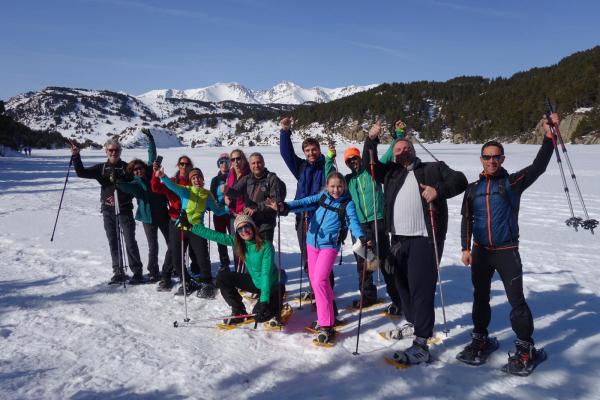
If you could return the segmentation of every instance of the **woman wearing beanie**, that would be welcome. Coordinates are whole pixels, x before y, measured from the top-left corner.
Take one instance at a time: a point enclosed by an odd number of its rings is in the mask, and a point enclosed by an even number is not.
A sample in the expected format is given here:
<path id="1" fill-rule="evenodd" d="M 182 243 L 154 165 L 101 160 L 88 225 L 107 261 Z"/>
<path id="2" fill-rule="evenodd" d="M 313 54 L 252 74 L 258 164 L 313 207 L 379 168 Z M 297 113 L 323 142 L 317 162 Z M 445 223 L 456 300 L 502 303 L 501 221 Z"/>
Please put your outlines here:
<path id="1" fill-rule="evenodd" d="M 210 190 L 213 195 L 219 204 L 225 205 L 224 200 L 223 186 L 225 185 L 229 175 L 230 167 L 230 158 L 228 153 L 222 153 L 217 160 L 217 165 L 219 169 L 218 174 L 211 179 Z M 213 219 L 215 230 L 222 233 L 231 233 L 230 222 L 230 215 L 219 215 L 213 214 Z M 218 249 L 220 264 L 219 270 L 229 269 L 230 259 L 228 252 L 227 246 L 219 244 Z"/>
<path id="2" fill-rule="evenodd" d="M 335 333 L 334 329 L 335 319 L 333 307 L 334 295 L 329 279 L 338 252 L 341 244 L 342 230 L 348 227 L 354 237 L 358 238 L 364 245 L 369 245 L 357 217 L 355 207 L 347 191 L 346 182 L 343 175 L 337 172 L 331 172 L 327 178 L 325 191 L 300 199 L 280 204 L 280 210 L 286 212 L 313 211 L 309 224 L 306 241 L 309 279 L 315 295 L 318 320 L 318 331 L 314 341 L 318 345 L 330 345 L 334 343 Z M 267 203 L 272 208 L 277 209 L 275 202 L 271 200 Z"/>
<path id="3" fill-rule="evenodd" d="M 167 178 L 162 168 L 156 172 L 156 176 L 160 177 L 161 181 L 168 189 L 176 194 L 182 201 L 181 213 L 178 220 L 178 225 L 182 230 L 185 226 L 187 221 L 193 225 L 203 223 L 203 217 L 206 209 L 210 209 L 217 215 L 222 215 L 228 213 L 228 209 L 218 204 L 210 191 L 204 188 L 204 177 L 202 171 L 198 168 L 192 168 L 188 175 L 191 185 L 185 186 L 179 185 Z M 199 284 L 197 297 L 210 299 L 215 297 L 216 289 L 213 283 L 210 260 L 208 253 L 208 245 L 206 240 L 189 234 L 188 232 L 183 232 L 183 238 L 189 240 L 189 244 L 199 261 L 200 271 L 200 278 L 193 282 L 187 271 L 187 268 L 184 268 L 186 287 L 185 293 L 188 294 L 195 290 L 194 283 Z M 184 294 L 183 285 L 180 289 L 181 294 Z"/>
<path id="4" fill-rule="evenodd" d="M 235 219 L 233 224 L 235 232 L 232 236 L 209 229 L 202 225 L 194 225 L 191 230 L 193 234 L 220 244 L 233 247 L 234 252 L 246 266 L 248 273 L 243 273 L 227 270 L 222 270 L 217 274 L 216 283 L 224 299 L 231 307 L 232 316 L 247 315 L 246 310 L 238 290 L 259 294 L 259 300 L 253 310 L 256 322 L 265 322 L 275 317 L 279 321 L 280 307 L 285 289 L 283 275 L 281 285 L 278 281 L 278 271 L 275 264 L 275 252 L 272 244 L 261 237 L 251 216 L 240 214 Z M 228 318 L 223 323 L 230 325 L 241 323 L 246 318 Z"/>

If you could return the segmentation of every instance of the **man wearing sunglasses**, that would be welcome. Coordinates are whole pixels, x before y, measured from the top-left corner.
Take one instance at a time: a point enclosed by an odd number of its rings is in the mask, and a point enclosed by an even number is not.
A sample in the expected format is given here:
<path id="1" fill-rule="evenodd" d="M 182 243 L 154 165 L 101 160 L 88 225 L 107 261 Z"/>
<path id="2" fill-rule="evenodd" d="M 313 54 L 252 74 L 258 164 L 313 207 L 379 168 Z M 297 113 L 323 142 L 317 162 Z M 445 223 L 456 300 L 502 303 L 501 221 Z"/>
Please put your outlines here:
<path id="1" fill-rule="evenodd" d="M 483 169 L 477 181 L 469 184 L 463 198 L 461 231 L 462 261 L 465 266 L 471 266 L 471 275 L 474 288 L 472 316 L 474 327 L 471 335 L 473 341 L 456 358 L 468 364 L 478 365 L 483 363 L 489 354 L 499 347 L 495 338 L 489 338 L 487 329 L 491 318 L 490 297 L 490 287 L 493 274 L 498 271 L 511 307 L 510 319 L 512 328 L 516 335 L 516 354 L 509 356 L 507 368 L 508 372 L 517 374 L 530 366 L 536 353 L 532 336 L 534 330 L 532 314 L 525 300 L 523 289 L 523 271 L 519 251 L 519 236 L 518 213 L 522 194 L 545 170 L 551 158 L 553 150 L 553 135 L 544 119 L 545 136 L 541 147 L 531 165 L 511 175 L 502 166 L 505 158 L 503 145 L 495 141 L 486 142 L 482 147 L 480 159 Z M 557 114 L 551 114 L 555 124 L 559 123 Z"/>
<path id="2" fill-rule="evenodd" d="M 100 199 L 105 231 L 109 244 L 112 262 L 113 275 L 108 284 L 120 284 L 127 278 L 119 266 L 118 242 L 119 238 L 116 231 L 116 220 L 114 195 L 116 181 L 130 181 L 134 178 L 126 172 L 127 164 L 120 159 L 122 147 L 117 139 L 109 139 L 104 146 L 108 161 L 85 168 L 80 157 L 80 149 L 73 144 L 71 149 L 74 168 L 78 177 L 97 180 L 101 187 Z M 132 195 L 118 190 L 119 220 L 123 234 L 129 266 L 134 274 L 129 283 L 134 284 L 144 283 L 143 268 L 137 243 L 135 237 L 135 221 L 133 215 Z"/>

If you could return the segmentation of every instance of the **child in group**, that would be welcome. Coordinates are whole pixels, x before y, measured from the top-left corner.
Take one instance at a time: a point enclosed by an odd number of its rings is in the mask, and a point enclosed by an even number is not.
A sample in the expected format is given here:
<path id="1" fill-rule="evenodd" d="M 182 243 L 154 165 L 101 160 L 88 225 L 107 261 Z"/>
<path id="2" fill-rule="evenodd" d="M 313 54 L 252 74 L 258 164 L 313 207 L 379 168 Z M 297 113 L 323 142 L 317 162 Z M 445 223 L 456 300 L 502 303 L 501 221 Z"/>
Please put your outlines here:
<path id="1" fill-rule="evenodd" d="M 181 200 L 182 204 L 181 209 L 182 210 L 178 223 L 182 226 L 185 220 L 194 225 L 203 223 L 204 212 L 209 209 L 216 215 L 223 215 L 229 212 L 228 207 L 219 205 L 210 191 L 204 188 L 204 177 L 202 171 L 198 168 L 192 168 L 188 175 L 191 185 L 187 186 L 178 185 L 166 176 L 162 168 L 156 171 L 156 175 L 167 188 L 176 194 Z M 198 280 L 192 281 L 188 273 L 186 268 L 184 268 L 185 279 L 186 285 L 185 290 L 185 294 L 189 294 L 194 290 L 193 286 L 195 283 L 199 285 L 197 297 L 211 299 L 215 297 L 216 292 L 216 288 L 213 283 L 210 260 L 208 253 L 208 244 L 205 239 L 192 235 L 188 234 L 189 244 L 200 261 L 200 276 Z M 183 295 L 184 290 L 183 286 L 180 289 Z"/>
<path id="2" fill-rule="evenodd" d="M 268 206 L 275 209 L 279 206 L 280 211 L 287 212 L 314 211 L 309 223 L 306 242 L 307 246 L 308 270 L 310 282 L 314 292 L 318 318 L 315 342 L 319 344 L 328 344 L 333 342 L 335 334 L 334 328 L 335 320 L 333 307 L 334 295 L 329 279 L 331 272 L 341 244 L 341 231 L 348 227 L 354 237 L 358 238 L 365 247 L 369 245 L 357 217 L 355 206 L 350 197 L 344 176 L 338 172 L 331 172 L 326 179 L 326 190 L 311 196 L 277 205 L 273 200 L 267 201 Z"/>
<path id="3" fill-rule="evenodd" d="M 258 322 L 265 322 L 271 320 L 275 325 L 279 323 L 280 314 L 283 296 L 285 292 L 285 274 L 280 281 L 275 261 L 275 252 L 273 244 L 262 238 L 252 218 L 241 213 L 234 220 L 235 235 L 230 235 L 215 231 L 200 225 L 194 225 L 191 230 L 193 234 L 220 244 L 233 247 L 234 252 L 246 266 L 248 273 L 244 273 L 225 269 L 218 271 L 216 282 L 221 294 L 231 309 L 232 318 L 225 319 L 224 324 L 231 325 L 242 323 L 246 318 L 242 316 L 247 314 L 243 301 L 238 289 L 259 295 L 259 300 L 253 309 L 254 319 Z"/>

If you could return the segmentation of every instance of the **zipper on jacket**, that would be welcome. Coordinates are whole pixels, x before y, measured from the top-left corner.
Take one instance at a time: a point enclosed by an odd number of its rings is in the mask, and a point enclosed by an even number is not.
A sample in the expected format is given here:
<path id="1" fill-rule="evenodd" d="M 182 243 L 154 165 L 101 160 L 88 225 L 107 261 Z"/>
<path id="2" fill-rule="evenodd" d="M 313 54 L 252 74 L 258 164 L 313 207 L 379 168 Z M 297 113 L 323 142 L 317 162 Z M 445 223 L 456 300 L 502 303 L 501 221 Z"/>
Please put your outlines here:
<path id="1" fill-rule="evenodd" d="M 491 213 L 489 199 L 490 201 L 490 192 L 491 182 L 490 178 L 486 176 L 487 183 L 486 186 L 486 200 L 487 216 L 488 234 L 488 238 L 489 246 L 493 246 L 492 236 L 491 225 Z"/>

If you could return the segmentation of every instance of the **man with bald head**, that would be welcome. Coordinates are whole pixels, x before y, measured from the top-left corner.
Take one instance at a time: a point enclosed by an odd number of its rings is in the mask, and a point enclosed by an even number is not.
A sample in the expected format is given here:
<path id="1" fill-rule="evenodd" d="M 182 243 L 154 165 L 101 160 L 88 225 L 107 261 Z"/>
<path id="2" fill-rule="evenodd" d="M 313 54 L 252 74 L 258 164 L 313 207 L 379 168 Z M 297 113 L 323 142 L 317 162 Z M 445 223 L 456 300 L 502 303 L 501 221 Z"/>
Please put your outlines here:
<path id="1" fill-rule="evenodd" d="M 384 164 L 377 160 L 377 145 L 381 131 L 381 126 L 378 122 L 370 130 L 364 146 L 363 155 L 370 158 L 370 151 L 373 152 L 376 164 L 375 170 L 376 180 L 384 185 L 384 217 L 386 233 L 391 234 L 391 246 L 388 262 L 394 271 L 404 313 L 409 324 L 413 325 L 415 339 L 412 346 L 404 351 L 396 352 L 393 357 L 398 361 L 407 364 L 416 364 L 430 361 L 430 356 L 426 340 L 432 336 L 435 319 L 434 300 L 437 277 L 437 261 L 435 257 L 432 227 L 429 211 L 430 203 L 433 207 L 437 245 L 441 257 L 448 224 L 448 209 L 446 200 L 463 192 L 468 184 L 466 177 L 460 172 L 452 170 L 443 162 L 424 162 L 417 158 L 414 147 L 408 139 L 399 138 L 393 146 L 393 162 Z"/>

